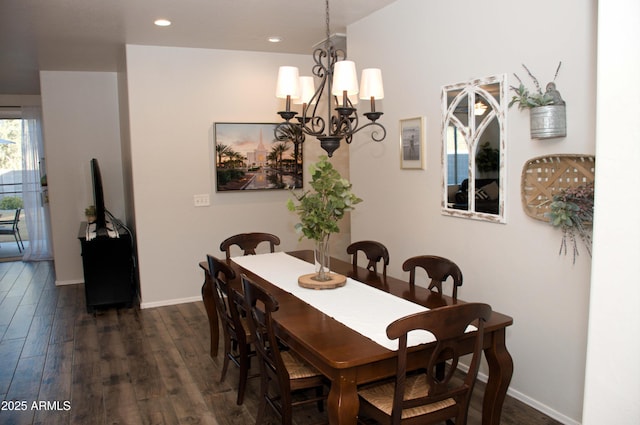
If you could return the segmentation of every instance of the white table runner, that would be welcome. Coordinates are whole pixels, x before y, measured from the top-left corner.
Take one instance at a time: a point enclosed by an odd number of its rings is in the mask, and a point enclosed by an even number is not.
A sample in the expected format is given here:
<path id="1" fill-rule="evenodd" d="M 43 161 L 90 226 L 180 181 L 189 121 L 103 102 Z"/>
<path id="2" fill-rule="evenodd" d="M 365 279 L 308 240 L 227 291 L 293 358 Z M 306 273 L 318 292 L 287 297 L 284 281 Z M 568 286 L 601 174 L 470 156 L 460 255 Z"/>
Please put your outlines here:
<path id="1" fill-rule="evenodd" d="M 261 277 L 276 286 L 288 292 L 364 336 L 391 350 L 398 350 L 398 341 L 387 339 L 386 328 L 391 322 L 407 315 L 427 311 L 426 307 L 413 303 L 347 277 L 346 286 L 329 290 L 317 290 L 300 287 L 297 282 L 299 276 L 315 272 L 315 265 L 281 252 L 237 257 L 231 258 L 235 263 Z M 411 346 L 434 341 L 434 336 L 428 331 L 411 331 L 408 337 L 408 345 Z"/>

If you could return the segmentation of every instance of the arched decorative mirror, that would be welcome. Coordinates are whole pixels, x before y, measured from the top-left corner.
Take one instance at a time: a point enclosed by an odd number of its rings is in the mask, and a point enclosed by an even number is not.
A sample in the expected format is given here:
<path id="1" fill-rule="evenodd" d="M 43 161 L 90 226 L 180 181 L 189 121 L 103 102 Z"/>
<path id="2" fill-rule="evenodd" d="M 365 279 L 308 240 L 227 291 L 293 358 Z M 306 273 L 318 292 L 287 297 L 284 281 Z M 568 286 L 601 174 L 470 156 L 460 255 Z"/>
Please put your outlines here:
<path id="1" fill-rule="evenodd" d="M 506 149 L 506 74 L 445 86 L 442 91 L 443 191 L 442 212 L 447 215 L 505 223 L 505 217 L 506 169 L 505 165 Z"/>

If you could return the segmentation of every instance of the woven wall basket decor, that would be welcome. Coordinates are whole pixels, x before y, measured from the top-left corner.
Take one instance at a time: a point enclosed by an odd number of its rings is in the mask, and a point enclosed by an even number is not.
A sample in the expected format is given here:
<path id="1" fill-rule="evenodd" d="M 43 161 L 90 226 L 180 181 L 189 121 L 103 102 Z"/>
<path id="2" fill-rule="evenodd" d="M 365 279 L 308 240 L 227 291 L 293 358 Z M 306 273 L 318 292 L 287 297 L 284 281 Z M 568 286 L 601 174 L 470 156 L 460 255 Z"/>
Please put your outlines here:
<path id="1" fill-rule="evenodd" d="M 550 220 L 544 215 L 548 211 L 554 195 L 561 193 L 564 189 L 575 187 L 594 182 L 595 168 L 595 156 L 591 155 L 557 154 L 533 158 L 524 163 L 521 179 L 521 196 L 523 208 L 527 215 L 535 219 L 548 222 Z"/>

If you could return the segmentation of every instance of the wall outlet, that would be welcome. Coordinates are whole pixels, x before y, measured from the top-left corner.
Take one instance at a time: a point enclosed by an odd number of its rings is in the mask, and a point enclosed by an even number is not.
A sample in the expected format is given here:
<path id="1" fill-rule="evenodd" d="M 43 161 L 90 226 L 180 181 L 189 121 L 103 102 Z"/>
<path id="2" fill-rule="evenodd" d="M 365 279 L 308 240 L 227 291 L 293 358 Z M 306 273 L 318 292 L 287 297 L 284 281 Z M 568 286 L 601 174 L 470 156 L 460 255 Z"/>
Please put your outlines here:
<path id="1" fill-rule="evenodd" d="M 210 201 L 209 194 L 196 194 L 198 195 L 194 195 L 194 206 L 199 207 L 209 206 L 210 205 Z"/>

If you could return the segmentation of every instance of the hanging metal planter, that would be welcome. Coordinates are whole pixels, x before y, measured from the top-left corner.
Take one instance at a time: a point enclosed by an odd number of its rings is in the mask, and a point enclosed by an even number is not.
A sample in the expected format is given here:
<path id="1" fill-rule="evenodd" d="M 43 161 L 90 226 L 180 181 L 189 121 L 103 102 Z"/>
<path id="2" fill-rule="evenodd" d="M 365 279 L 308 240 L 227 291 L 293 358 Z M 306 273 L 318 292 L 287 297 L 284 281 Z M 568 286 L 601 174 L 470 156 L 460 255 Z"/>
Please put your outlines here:
<path id="1" fill-rule="evenodd" d="M 532 139 L 542 139 L 566 137 L 566 107 L 563 103 L 559 105 L 550 105 L 534 107 L 530 109 L 530 135 Z"/>

